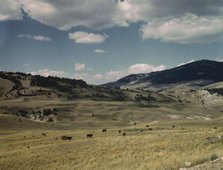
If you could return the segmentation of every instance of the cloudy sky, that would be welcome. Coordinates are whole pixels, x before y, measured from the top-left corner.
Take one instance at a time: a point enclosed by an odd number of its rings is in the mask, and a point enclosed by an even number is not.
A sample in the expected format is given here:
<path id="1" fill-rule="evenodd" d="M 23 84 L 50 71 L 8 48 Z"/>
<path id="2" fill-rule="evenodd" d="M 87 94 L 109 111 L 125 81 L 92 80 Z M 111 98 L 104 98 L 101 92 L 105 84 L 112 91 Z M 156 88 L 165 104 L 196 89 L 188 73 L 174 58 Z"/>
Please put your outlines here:
<path id="1" fill-rule="evenodd" d="M 129 74 L 141 73 L 145 73 L 162 70 L 196 60 L 204 59 L 219 60 L 223 59 L 223 0 L 0 0 L 0 70 L 7 71 L 16 71 L 27 72 L 35 74 L 56 76 L 83 79 L 89 83 L 94 84 L 98 84 L 116 80 Z"/>

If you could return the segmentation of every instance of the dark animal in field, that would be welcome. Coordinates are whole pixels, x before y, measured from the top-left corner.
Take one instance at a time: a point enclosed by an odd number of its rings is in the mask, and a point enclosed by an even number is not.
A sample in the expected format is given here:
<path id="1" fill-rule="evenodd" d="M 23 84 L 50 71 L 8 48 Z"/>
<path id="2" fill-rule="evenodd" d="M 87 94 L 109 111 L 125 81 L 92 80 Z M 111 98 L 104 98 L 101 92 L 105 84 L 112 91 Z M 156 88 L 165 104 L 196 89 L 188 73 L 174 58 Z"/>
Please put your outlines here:
<path id="1" fill-rule="evenodd" d="M 146 127 L 151 127 L 148 125 L 146 125 Z"/>
<path id="2" fill-rule="evenodd" d="M 120 133 L 121 133 L 121 130 L 117 131 Z"/>
<path id="3" fill-rule="evenodd" d="M 174 124 L 172 127 L 175 128 Z"/>
<path id="4" fill-rule="evenodd" d="M 103 128 L 102 132 L 106 132 L 108 130 L 104 129 Z"/>
<path id="5" fill-rule="evenodd" d="M 126 136 L 126 133 L 124 132 L 123 131 L 122 136 Z"/>
<path id="6" fill-rule="evenodd" d="M 153 128 L 149 128 L 148 130 L 153 130 Z"/>
<path id="7" fill-rule="evenodd" d="M 46 134 L 45 133 L 41 133 L 43 134 L 41 135 L 46 137 Z"/>
<path id="8" fill-rule="evenodd" d="M 61 139 L 64 140 L 71 140 L 73 138 L 70 136 L 62 136 Z"/>
<path id="9" fill-rule="evenodd" d="M 87 134 L 87 138 L 89 138 L 93 137 L 93 134 Z"/>
<path id="10" fill-rule="evenodd" d="M 136 123 L 133 124 L 136 125 Z"/>
<path id="11" fill-rule="evenodd" d="M 214 127 L 214 129 L 217 129 L 217 127 Z"/>

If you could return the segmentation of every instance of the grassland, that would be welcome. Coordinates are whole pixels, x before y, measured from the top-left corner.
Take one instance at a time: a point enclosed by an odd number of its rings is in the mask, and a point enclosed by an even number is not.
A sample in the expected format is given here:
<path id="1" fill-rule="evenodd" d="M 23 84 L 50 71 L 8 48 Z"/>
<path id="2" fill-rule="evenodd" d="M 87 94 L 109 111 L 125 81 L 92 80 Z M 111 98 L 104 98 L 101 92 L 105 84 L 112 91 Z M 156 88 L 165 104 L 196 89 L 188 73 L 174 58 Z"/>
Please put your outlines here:
<path id="1" fill-rule="evenodd" d="M 77 126 L 77 123 L 71 130 L 72 124 L 69 124 L 68 129 L 64 130 L 64 126 L 58 123 L 53 126 L 49 123 L 38 123 L 25 119 L 18 121 L 17 117 L 0 114 L 1 125 L 0 136 L 0 169 L 158 169 L 178 169 L 184 167 L 190 167 L 208 161 L 213 154 L 218 157 L 222 157 L 223 141 L 223 126 L 221 117 L 215 120 L 171 121 L 155 121 L 126 126 L 114 125 L 98 127 L 82 125 Z M 60 140 L 63 135 L 73 136 L 72 140 L 66 141 Z M 86 134 L 93 134 L 93 138 L 87 138 Z M 107 128 L 107 132 L 102 133 L 102 127 Z M 127 134 L 123 137 L 119 130 Z M 8 124 L 8 130 L 3 123 Z M 19 122 L 24 125 L 18 126 Z M 46 136 L 41 135 L 45 132 Z"/>
<path id="2" fill-rule="evenodd" d="M 213 94 L 204 89 L 195 89 L 182 85 L 172 87 L 167 90 L 157 91 L 153 92 L 148 90 L 130 89 L 126 90 L 114 89 L 109 89 L 97 87 L 76 88 L 72 89 L 76 96 L 68 95 L 63 90 L 70 90 L 62 86 L 57 86 L 63 91 L 58 91 L 54 88 L 50 88 L 30 86 L 27 78 L 18 83 L 15 78 L 14 82 L 1 79 L 0 94 L 0 138 L 0 170 L 11 169 L 19 169 L 23 170 L 30 169 L 84 169 L 107 170 L 111 169 L 130 170 L 140 169 L 163 170 L 186 168 L 193 170 L 198 169 L 219 169 L 223 168 L 223 161 L 217 158 L 223 157 L 223 118 L 222 114 L 223 110 L 223 96 L 218 94 Z M 65 135 L 72 137 L 72 140 L 62 140 L 61 137 Z M 93 138 L 87 138 L 87 134 L 93 134 Z M 209 165 L 210 160 L 217 160 Z M 108 130 L 102 133 L 102 129 Z M 205 166 L 201 164 L 208 162 Z"/>

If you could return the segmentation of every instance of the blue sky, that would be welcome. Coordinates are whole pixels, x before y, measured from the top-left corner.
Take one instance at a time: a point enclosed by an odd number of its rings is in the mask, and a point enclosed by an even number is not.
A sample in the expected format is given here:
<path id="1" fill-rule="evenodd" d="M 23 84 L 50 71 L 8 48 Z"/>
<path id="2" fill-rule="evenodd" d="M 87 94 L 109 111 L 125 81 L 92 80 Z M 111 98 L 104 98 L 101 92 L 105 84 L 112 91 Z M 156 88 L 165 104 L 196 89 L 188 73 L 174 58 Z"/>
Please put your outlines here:
<path id="1" fill-rule="evenodd" d="M 94 84 L 99 84 L 116 80 L 129 74 L 145 73 L 162 70 L 174 67 L 180 64 L 202 59 L 222 60 L 223 56 L 223 2 L 220 0 L 95 0 L 94 1 L 86 0 L 0 0 L 1 4 L 0 11 L 0 70 L 7 71 L 18 71 L 47 76 L 56 76 L 83 79 L 89 83 Z"/>

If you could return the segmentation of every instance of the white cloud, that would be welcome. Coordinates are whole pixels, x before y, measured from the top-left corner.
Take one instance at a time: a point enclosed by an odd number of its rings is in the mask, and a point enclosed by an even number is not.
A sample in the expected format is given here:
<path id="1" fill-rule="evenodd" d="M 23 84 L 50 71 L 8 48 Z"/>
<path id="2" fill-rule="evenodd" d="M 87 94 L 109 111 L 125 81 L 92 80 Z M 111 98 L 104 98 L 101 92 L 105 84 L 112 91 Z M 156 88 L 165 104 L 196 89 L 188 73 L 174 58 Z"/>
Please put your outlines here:
<path id="1" fill-rule="evenodd" d="M 26 34 L 21 34 L 16 37 L 23 38 L 39 41 L 49 41 L 47 42 L 51 41 L 51 38 L 40 35 L 36 35 Z"/>
<path id="2" fill-rule="evenodd" d="M 187 62 L 178 64 L 177 67 L 187 64 L 194 62 L 196 61 L 192 59 L 193 60 L 191 60 Z"/>
<path id="3" fill-rule="evenodd" d="M 219 62 L 223 62 L 223 58 L 215 58 L 215 61 Z"/>
<path id="4" fill-rule="evenodd" d="M 45 24 L 50 25 L 56 27 L 60 29 L 65 29 L 67 30 L 71 28 L 79 25 L 84 26 L 91 28 L 98 29 L 107 28 L 115 26 L 119 26 L 123 27 L 128 26 L 130 22 L 135 22 L 139 19 L 138 12 L 141 9 L 137 7 L 137 3 L 134 3 L 130 0 L 120 1 L 116 2 L 116 0 L 111 0 L 107 1 L 103 0 L 95 0 L 91 2 L 88 0 L 67 0 L 63 2 L 58 0 L 53 1 L 49 0 L 19 0 L 20 3 L 24 4 L 24 8 L 30 11 L 30 15 L 35 19 Z"/>
<path id="5" fill-rule="evenodd" d="M 40 35 L 36 35 L 38 36 L 33 36 L 34 41 L 35 40 L 42 41 L 51 41 L 51 38 Z"/>
<path id="6" fill-rule="evenodd" d="M 164 70 L 166 69 L 166 66 L 163 65 L 155 66 L 148 64 L 136 64 L 131 66 L 127 69 L 119 70 L 115 70 L 107 71 L 103 73 L 76 73 L 74 76 L 74 78 L 78 79 L 82 79 L 89 83 L 98 84 L 100 84 L 105 83 L 110 81 L 114 81 L 121 78 L 126 76 L 130 74 L 147 73 Z"/>
<path id="7" fill-rule="evenodd" d="M 74 40 L 75 43 L 90 44 L 100 44 L 104 42 L 108 37 L 109 36 L 105 34 L 101 35 L 103 34 L 97 34 L 85 32 L 79 31 L 78 32 L 70 33 L 68 35 L 69 39 Z"/>
<path id="8" fill-rule="evenodd" d="M 47 69 L 43 69 L 41 70 L 31 72 L 32 75 L 40 75 L 46 77 L 50 76 L 65 77 L 69 74 L 63 71 L 55 71 Z"/>
<path id="9" fill-rule="evenodd" d="M 96 0 L 92 1 L 86 0 L 67 0 L 62 2 L 61 0 L 16 0 L 2 0 L 0 8 L 0 20 L 17 19 L 21 19 L 20 8 L 22 3 L 24 9 L 29 12 L 31 17 L 45 24 L 62 29 L 70 29 L 77 26 L 83 26 L 95 29 L 103 29 L 116 26 L 123 27 L 127 27 L 132 23 L 140 22 L 145 23 L 140 30 L 143 39 L 156 39 L 165 42 L 186 43 L 200 43 L 223 42 L 223 0 L 217 0 L 212 1 L 208 0 L 196 0 L 196 4 L 193 0 L 112 0 Z M 68 35 L 78 43 L 100 43 L 100 40 L 91 40 L 95 38 L 81 38 L 76 41 L 72 34 Z"/>
<path id="10" fill-rule="evenodd" d="M 84 80 L 89 80 L 91 76 L 90 77 L 89 73 L 76 73 L 75 72 L 74 79 L 78 79 L 79 81 L 79 79 Z"/>
<path id="11" fill-rule="evenodd" d="M 104 79 L 109 80 L 118 79 L 127 75 L 128 75 L 128 72 L 125 70 L 118 70 L 114 71 L 109 71 L 104 73 Z"/>
<path id="12" fill-rule="evenodd" d="M 162 20 L 155 20 L 141 27 L 140 32 L 143 39 L 156 39 L 160 40 L 164 42 L 172 42 L 185 44 L 194 43 L 207 43 L 223 41 L 223 18 L 221 17 L 215 18 L 217 17 L 200 17 L 193 14 L 188 14 L 180 18 L 174 18 Z"/>
<path id="13" fill-rule="evenodd" d="M 158 71 L 165 70 L 166 68 L 166 66 L 164 65 L 156 66 L 148 64 L 136 64 L 131 66 L 130 66 L 128 70 L 129 73 L 131 74 L 146 73 Z"/>
<path id="14" fill-rule="evenodd" d="M 17 19 L 21 19 L 20 10 L 20 3 L 18 1 L 12 0 L 1 0 L 0 11 L 0 21 L 9 20 Z"/>
<path id="15" fill-rule="evenodd" d="M 98 73 L 94 75 L 94 77 L 95 79 L 100 80 L 104 78 L 103 74 Z"/>
<path id="16" fill-rule="evenodd" d="M 107 53 L 107 51 L 102 49 L 95 49 L 94 52 L 99 54 L 106 53 Z"/>
<path id="17" fill-rule="evenodd" d="M 75 66 L 75 71 L 83 71 L 85 68 L 85 64 L 77 63 L 75 63 L 74 68 Z"/>

